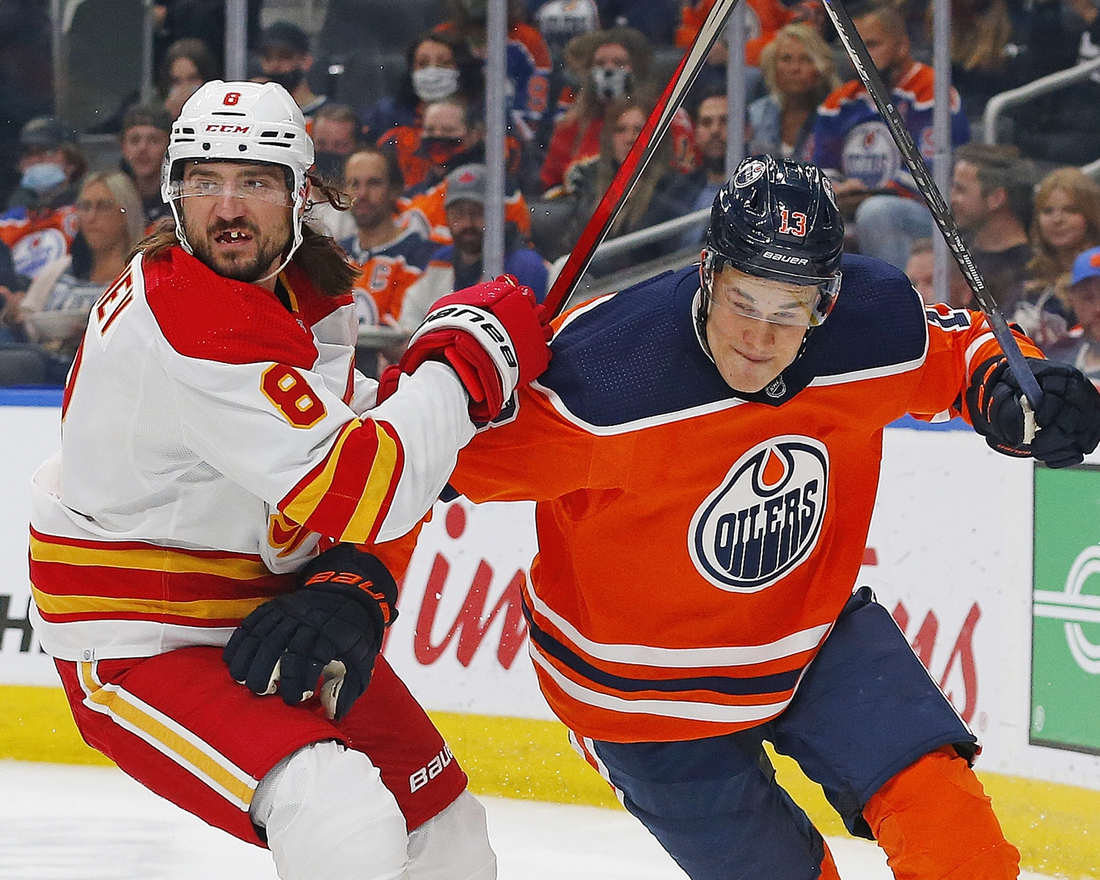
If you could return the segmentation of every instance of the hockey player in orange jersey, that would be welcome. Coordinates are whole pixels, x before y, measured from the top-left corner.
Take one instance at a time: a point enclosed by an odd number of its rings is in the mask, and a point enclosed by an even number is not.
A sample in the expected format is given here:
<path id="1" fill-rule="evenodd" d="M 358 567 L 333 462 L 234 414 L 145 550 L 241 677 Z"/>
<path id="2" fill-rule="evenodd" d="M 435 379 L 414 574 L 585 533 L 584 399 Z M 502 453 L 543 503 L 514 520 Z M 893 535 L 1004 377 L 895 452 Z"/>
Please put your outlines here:
<path id="1" fill-rule="evenodd" d="M 421 360 L 384 403 L 377 400 L 377 383 L 353 371 L 356 322 L 350 288 L 356 272 L 334 242 L 302 225 L 310 197 L 336 198 L 310 171 L 315 155 L 301 111 L 286 90 L 274 83 L 212 81 L 195 91 L 173 126 L 161 182 L 177 226 L 142 242 L 125 271 L 97 302 L 65 389 L 61 451 L 34 474 L 30 552 L 34 626 L 44 649 L 54 657 L 81 735 L 144 785 L 218 828 L 271 851 L 281 880 L 492 880 L 496 871 L 481 809 L 454 757 L 423 710 L 378 653 L 395 611 L 396 583 L 380 558 L 402 573 L 393 545 L 419 523 L 445 483 L 459 450 L 520 384 L 544 369 L 550 353 L 533 294 L 507 281 L 486 282 L 455 295 L 463 313 L 415 333 L 406 354 Z"/>
<path id="2" fill-rule="evenodd" d="M 1018 384 L 982 314 L 924 305 L 906 277 L 885 262 L 842 253 L 843 226 L 830 183 L 815 166 L 758 156 L 746 159 L 716 198 L 702 262 L 575 308 L 557 324 L 550 369 L 523 391 L 508 419 L 481 432 L 461 454 L 450 484 L 474 501 L 534 499 L 539 550 L 523 600 L 540 688 L 579 749 L 694 880 L 807 880 L 838 877 L 822 837 L 774 778 L 763 744 L 793 758 L 823 790 L 852 833 L 877 840 L 901 880 L 1002 880 L 1018 876 L 1019 853 L 1007 840 L 971 766 L 979 743 L 926 673 L 891 618 L 866 587 L 855 589 L 876 494 L 884 426 L 908 412 L 922 419 L 962 415 L 997 450 L 1059 467 L 1079 462 L 1100 439 L 1100 395 L 1076 369 L 1044 360 L 1029 339 L 1017 337 L 1044 394 L 1032 435 Z"/>

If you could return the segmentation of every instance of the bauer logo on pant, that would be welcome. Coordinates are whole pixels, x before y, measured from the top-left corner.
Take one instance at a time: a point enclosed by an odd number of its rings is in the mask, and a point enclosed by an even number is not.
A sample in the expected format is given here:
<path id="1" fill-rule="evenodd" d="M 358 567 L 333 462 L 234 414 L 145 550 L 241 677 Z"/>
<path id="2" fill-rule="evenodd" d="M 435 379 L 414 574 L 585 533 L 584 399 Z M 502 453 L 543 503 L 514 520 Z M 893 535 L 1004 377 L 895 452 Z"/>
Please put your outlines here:
<path id="1" fill-rule="evenodd" d="M 775 584 L 806 559 L 818 541 L 825 508 L 828 479 L 828 454 L 824 445 L 809 437 L 787 436 L 767 440 L 746 452 L 732 467 L 722 485 L 709 495 L 693 516 L 689 533 L 689 552 L 698 571 L 713 585 L 732 592 L 755 592 Z"/>

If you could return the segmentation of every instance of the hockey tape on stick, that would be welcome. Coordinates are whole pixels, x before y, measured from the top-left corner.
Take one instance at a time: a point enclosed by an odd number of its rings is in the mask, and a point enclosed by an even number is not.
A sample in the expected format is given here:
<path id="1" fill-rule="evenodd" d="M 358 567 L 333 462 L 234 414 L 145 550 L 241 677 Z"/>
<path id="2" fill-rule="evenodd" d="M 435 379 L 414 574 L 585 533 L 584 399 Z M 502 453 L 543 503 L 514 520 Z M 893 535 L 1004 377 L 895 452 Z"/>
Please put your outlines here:
<path id="1" fill-rule="evenodd" d="M 739 0 L 717 0 L 702 25 L 690 48 L 685 54 L 634 143 L 581 234 L 544 301 L 544 306 L 551 315 L 558 314 L 573 292 L 592 260 L 596 249 L 603 240 L 642 172 L 655 152 L 667 129 Z"/>
<path id="2" fill-rule="evenodd" d="M 860 35 L 847 12 L 838 0 L 821 0 L 858 75 L 872 98 L 928 207 L 937 226 L 962 272 L 1004 353 L 1010 367 L 1032 409 L 1038 410 L 1042 392 L 1004 318 L 991 295 L 962 238 L 950 209 L 939 190 L 911 136 L 902 121 Z"/>

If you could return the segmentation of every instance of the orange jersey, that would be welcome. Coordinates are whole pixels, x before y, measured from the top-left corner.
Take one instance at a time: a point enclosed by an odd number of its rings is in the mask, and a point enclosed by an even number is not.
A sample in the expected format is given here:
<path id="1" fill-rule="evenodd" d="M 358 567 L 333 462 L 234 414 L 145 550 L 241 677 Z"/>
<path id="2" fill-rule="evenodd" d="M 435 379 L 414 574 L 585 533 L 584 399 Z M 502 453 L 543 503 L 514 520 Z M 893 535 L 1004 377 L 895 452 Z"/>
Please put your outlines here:
<path id="1" fill-rule="evenodd" d="M 404 228 L 395 240 L 379 248 L 365 250 L 359 246 L 357 235 L 341 241 L 341 246 L 361 271 L 353 286 L 353 293 L 358 303 L 361 292 L 370 297 L 374 305 L 375 323 L 386 315 L 396 319 L 400 316 L 402 303 L 409 287 L 422 276 L 432 256 L 438 248 L 438 244 L 425 238 L 416 229 Z"/>
<path id="2" fill-rule="evenodd" d="M 433 241 L 443 244 L 451 243 L 451 236 L 446 219 L 445 201 L 447 182 L 443 180 L 427 191 L 408 198 L 400 199 L 398 205 L 402 218 L 402 223 L 413 228 L 428 228 Z M 504 215 L 506 221 L 516 225 L 524 239 L 530 239 L 531 227 L 529 207 L 522 193 L 518 189 L 505 196 Z"/>
<path id="3" fill-rule="evenodd" d="M 695 333 L 699 267 L 667 274 L 571 311 L 557 328 L 549 371 L 520 393 L 513 421 L 481 432 L 461 454 L 450 484 L 474 501 L 534 499 L 539 551 L 523 596 L 531 633 L 531 651 L 543 693 L 560 720 L 581 736 L 606 741 L 674 741 L 716 736 L 761 724 L 782 712 L 856 584 L 875 501 L 884 427 L 908 412 L 921 419 L 969 414 L 957 408 L 974 370 L 1000 350 L 982 314 L 925 307 L 903 274 L 881 261 L 845 256 L 843 287 L 828 321 L 811 331 L 801 356 L 761 393 L 739 396 L 726 385 Z M 1038 349 L 1021 336 L 1024 354 L 1038 357 Z"/>
<path id="4" fill-rule="evenodd" d="M 745 63 L 751 66 L 759 66 L 762 51 L 782 27 L 795 20 L 796 14 L 777 0 L 747 0 Z M 715 0 L 699 0 L 695 4 L 681 7 L 681 24 L 675 33 L 675 46 L 685 49 L 691 45 L 714 4 Z"/>
<path id="5" fill-rule="evenodd" d="M 76 233 L 77 221 L 75 206 L 67 205 L 56 208 L 33 211 L 23 207 L 14 208 L 0 215 L 0 240 L 11 250 L 13 263 L 17 273 L 33 278 L 44 266 L 66 255 Z"/>

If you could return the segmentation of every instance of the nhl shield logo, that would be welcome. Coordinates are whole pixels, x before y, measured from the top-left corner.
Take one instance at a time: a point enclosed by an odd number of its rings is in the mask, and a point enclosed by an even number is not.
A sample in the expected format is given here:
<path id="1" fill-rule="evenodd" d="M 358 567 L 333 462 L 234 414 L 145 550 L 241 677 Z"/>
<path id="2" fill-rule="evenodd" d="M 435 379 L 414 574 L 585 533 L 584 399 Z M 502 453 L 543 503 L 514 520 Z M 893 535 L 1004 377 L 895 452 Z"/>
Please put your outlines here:
<path id="1" fill-rule="evenodd" d="M 783 436 L 760 443 L 745 453 L 729 471 L 722 485 L 710 494 L 694 514 L 689 531 L 689 550 L 693 563 L 702 576 L 716 586 L 727 591 L 753 593 L 773 585 L 802 563 L 817 544 L 824 516 L 827 495 L 829 460 L 824 444 L 805 436 Z"/>

